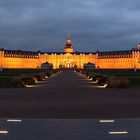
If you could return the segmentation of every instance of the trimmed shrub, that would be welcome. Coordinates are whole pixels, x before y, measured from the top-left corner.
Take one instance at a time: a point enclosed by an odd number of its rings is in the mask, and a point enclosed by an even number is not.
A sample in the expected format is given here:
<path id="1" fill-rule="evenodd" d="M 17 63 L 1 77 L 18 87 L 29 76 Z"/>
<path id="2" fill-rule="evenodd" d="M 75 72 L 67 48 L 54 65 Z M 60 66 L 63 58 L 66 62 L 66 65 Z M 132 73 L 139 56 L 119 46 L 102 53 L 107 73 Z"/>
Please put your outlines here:
<path id="1" fill-rule="evenodd" d="M 129 81 L 127 79 L 114 77 L 113 78 L 109 78 L 107 84 L 109 88 L 129 88 Z"/>
<path id="2" fill-rule="evenodd" d="M 10 86 L 8 87 L 13 88 L 21 88 L 26 87 L 26 85 L 22 80 L 18 79 L 13 79 L 11 82 Z"/>
<path id="3" fill-rule="evenodd" d="M 52 75 L 51 72 L 46 72 L 46 76 L 49 77 Z"/>
<path id="4" fill-rule="evenodd" d="M 4 78 L 0 79 L 0 87 L 3 88 L 18 88 L 25 87 L 26 86 L 24 82 L 22 80 L 13 78 Z"/>
<path id="5" fill-rule="evenodd" d="M 48 77 L 46 73 L 38 73 L 40 74 L 36 74 L 32 76 L 38 81 L 42 81 L 46 79 L 46 75 Z"/>
<path id="6" fill-rule="evenodd" d="M 36 81 L 42 81 L 43 80 L 39 74 L 37 74 L 33 76 L 38 80 Z"/>
<path id="7" fill-rule="evenodd" d="M 99 79 L 98 77 L 98 82 L 96 83 L 102 86 L 106 84 L 108 80 L 108 77 L 100 77 Z"/>
<path id="8" fill-rule="evenodd" d="M 32 77 L 24 77 L 26 78 L 22 78 L 22 80 L 25 84 L 29 85 L 33 85 L 37 83 L 36 82 L 34 78 Z"/>
<path id="9" fill-rule="evenodd" d="M 92 77 L 92 81 L 96 81 L 104 77 L 100 75 L 96 75 Z"/>
<path id="10" fill-rule="evenodd" d="M 40 76 L 42 80 L 45 80 L 46 78 L 46 76 L 49 77 L 45 74 L 47 73 L 41 72 L 43 73 L 39 73 Z"/>

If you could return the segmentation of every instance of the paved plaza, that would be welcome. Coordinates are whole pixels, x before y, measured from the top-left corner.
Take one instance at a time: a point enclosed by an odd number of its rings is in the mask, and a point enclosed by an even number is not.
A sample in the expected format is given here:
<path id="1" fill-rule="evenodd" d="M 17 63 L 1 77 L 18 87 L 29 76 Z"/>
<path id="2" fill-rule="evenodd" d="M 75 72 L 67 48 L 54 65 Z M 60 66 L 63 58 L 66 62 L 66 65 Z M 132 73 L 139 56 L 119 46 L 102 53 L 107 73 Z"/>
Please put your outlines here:
<path id="1" fill-rule="evenodd" d="M 86 79 L 79 74 L 73 71 L 68 70 L 60 73 L 50 78 L 45 81 L 39 83 L 34 87 L 27 88 L 7 89 L 0 89 L 0 118 L 63 118 L 83 118 L 81 119 L 88 118 L 140 118 L 140 88 L 120 89 L 102 89 L 96 88 L 94 84 L 90 80 Z"/>
<path id="2" fill-rule="evenodd" d="M 0 125 L 2 129 L 3 127 L 3 131 L 0 131 L 0 140 L 139 140 L 140 138 L 140 119 L 117 119 L 104 122 L 102 121 L 104 120 L 92 119 L 36 119 L 32 119 L 12 120 L 0 119 Z"/>

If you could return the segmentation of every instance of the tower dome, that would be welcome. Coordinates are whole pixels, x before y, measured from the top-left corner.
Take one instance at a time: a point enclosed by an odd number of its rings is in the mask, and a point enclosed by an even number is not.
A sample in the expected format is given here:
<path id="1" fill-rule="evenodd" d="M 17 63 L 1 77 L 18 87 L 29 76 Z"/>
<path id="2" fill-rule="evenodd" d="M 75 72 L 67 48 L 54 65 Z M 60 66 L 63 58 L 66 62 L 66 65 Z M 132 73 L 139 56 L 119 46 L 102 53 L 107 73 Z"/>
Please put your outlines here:
<path id="1" fill-rule="evenodd" d="M 69 35 L 67 36 L 66 45 L 64 49 L 64 52 L 67 53 L 73 53 L 74 51 L 73 47 L 72 46 L 71 40 Z"/>

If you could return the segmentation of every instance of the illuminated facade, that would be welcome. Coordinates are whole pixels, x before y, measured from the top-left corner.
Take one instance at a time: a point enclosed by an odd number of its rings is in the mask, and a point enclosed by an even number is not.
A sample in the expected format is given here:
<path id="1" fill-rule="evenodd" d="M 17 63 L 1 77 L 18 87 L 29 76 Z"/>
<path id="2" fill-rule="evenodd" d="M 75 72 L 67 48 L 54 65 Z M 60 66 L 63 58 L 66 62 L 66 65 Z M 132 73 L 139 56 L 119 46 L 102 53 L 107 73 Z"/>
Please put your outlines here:
<path id="1" fill-rule="evenodd" d="M 41 68 L 42 64 L 47 62 L 53 64 L 54 69 L 61 68 L 83 68 L 84 64 L 88 63 L 92 63 L 95 64 L 96 68 L 101 69 L 139 69 L 140 67 L 140 50 L 138 49 L 132 50 L 122 51 L 99 52 L 98 51 L 93 53 L 74 52 L 74 50 L 69 36 L 68 36 L 66 41 L 66 45 L 64 49 L 64 52 L 60 53 L 56 52 L 46 53 L 48 52 L 33 52 L 29 51 L 13 50 L 7 50 L 1 49 L 0 52 L 0 67 L 3 68 L 14 68 L 19 69 L 17 68 L 28 69 L 36 69 Z M 139 48 L 140 44 L 139 43 L 138 48 Z"/>

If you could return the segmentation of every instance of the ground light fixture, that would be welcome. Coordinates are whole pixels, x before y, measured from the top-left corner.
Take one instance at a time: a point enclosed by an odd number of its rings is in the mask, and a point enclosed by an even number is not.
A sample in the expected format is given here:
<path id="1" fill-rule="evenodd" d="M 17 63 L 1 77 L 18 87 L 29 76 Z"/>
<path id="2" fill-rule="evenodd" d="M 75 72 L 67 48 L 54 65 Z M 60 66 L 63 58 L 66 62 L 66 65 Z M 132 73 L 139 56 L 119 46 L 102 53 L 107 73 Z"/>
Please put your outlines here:
<path id="1" fill-rule="evenodd" d="M 110 131 L 109 134 L 112 135 L 125 135 L 129 133 L 126 131 Z"/>
<path id="2" fill-rule="evenodd" d="M 0 134 L 8 134 L 8 131 L 6 130 L 0 130 Z"/>
<path id="3" fill-rule="evenodd" d="M 22 120 L 18 119 L 7 119 L 7 122 L 22 122 Z"/>

